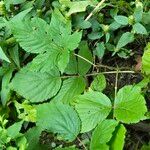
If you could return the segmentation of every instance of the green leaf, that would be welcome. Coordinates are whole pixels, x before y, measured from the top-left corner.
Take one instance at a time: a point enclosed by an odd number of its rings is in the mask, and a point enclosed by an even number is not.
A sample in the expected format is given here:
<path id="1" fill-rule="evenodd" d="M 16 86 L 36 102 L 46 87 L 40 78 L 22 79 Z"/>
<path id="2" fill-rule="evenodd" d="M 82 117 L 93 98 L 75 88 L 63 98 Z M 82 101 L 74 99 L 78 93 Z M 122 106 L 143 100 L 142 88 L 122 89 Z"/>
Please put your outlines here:
<path id="1" fill-rule="evenodd" d="M 109 43 L 106 43 L 105 45 L 108 51 L 113 52 L 114 52 L 115 48 L 115 46 Z"/>
<path id="2" fill-rule="evenodd" d="M 148 75 L 150 74 L 150 58 L 149 60 L 150 56 L 150 42 L 149 42 L 146 47 L 144 53 L 142 57 L 142 71 Z"/>
<path id="3" fill-rule="evenodd" d="M 21 104 L 16 101 L 14 102 L 16 109 L 16 110 L 18 114 L 18 118 L 24 121 L 29 122 L 36 122 L 36 110 L 34 106 L 30 105 L 28 101 L 25 101 L 22 103 Z"/>
<path id="4" fill-rule="evenodd" d="M 74 77 L 67 79 L 64 81 L 60 91 L 59 92 L 54 98 L 53 100 L 56 101 L 62 101 L 64 103 L 71 103 L 74 99 L 74 97 L 80 94 L 84 91 L 86 84 L 84 78 L 80 77 Z"/>
<path id="5" fill-rule="evenodd" d="M 0 29 L 1 29 L 6 26 L 6 20 L 2 17 L 0 17 Z"/>
<path id="6" fill-rule="evenodd" d="M 71 147 L 67 147 L 63 148 L 56 148 L 53 150 L 79 150 L 77 148 Z"/>
<path id="7" fill-rule="evenodd" d="M 16 139 L 16 144 L 18 148 L 24 150 L 22 149 L 27 149 L 27 144 L 28 146 L 27 140 L 24 136 L 23 134 L 22 136 Z"/>
<path id="8" fill-rule="evenodd" d="M 120 24 L 123 25 L 128 25 L 128 18 L 126 16 L 118 15 L 114 17 L 115 21 Z"/>
<path id="9" fill-rule="evenodd" d="M 129 85 L 131 86 L 125 86 L 118 91 L 117 96 L 115 100 L 114 107 L 114 115 L 116 118 L 118 120 L 124 123 L 136 123 L 140 121 L 141 120 L 146 119 L 145 114 L 147 112 L 146 103 L 144 97 L 142 96 L 140 87 L 136 86 L 135 86 Z"/>
<path id="10" fill-rule="evenodd" d="M 90 145 L 90 150 L 109 150 L 109 145 L 107 144 L 110 140 L 112 136 L 113 130 L 114 132 L 116 125 L 117 127 L 118 122 L 114 120 L 105 120 L 100 123 L 98 125 L 94 131 L 93 132 Z"/>
<path id="11" fill-rule="evenodd" d="M 43 5 L 45 1 L 46 0 L 37 0 L 33 3 L 35 3 L 36 8 L 40 9 Z"/>
<path id="12" fill-rule="evenodd" d="M 24 0 L 5 0 L 5 4 L 7 4 L 9 1 L 9 4 L 14 4 L 14 5 L 23 3 L 24 2 L 26 1 Z M 7 1 L 8 1 L 8 2 L 7 3 Z"/>
<path id="13" fill-rule="evenodd" d="M 27 0 L 5 0 L 6 9 L 9 10 L 10 9 L 10 5 L 15 5 L 20 4 L 25 2 Z"/>
<path id="14" fill-rule="evenodd" d="M 6 148 L 8 149 L 6 150 L 17 150 L 17 148 L 10 146 Z"/>
<path id="15" fill-rule="evenodd" d="M 10 90 L 11 90 L 9 86 L 11 78 L 12 78 L 13 69 L 8 69 L 10 70 L 7 70 L 3 76 L 2 81 L 2 86 L 0 94 L 1 92 L 1 101 L 3 105 L 4 106 L 5 106 L 7 102 L 10 98 Z"/>
<path id="16" fill-rule="evenodd" d="M 60 48 L 60 45 L 63 49 L 72 51 L 77 48 L 82 36 L 82 32 L 73 32 L 75 33 L 71 34 L 71 20 L 67 19 L 66 19 L 56 8 L 52 14 L 52 16 L 50 26 L 51 34 L 55 42 L 55 44 L 59 45 Z"/>
<path id="17" fill-rule="evenodd" d="M 105 35 L 106 41 L 105 43 L 108 43 L 110 39 L 111 34 L 110 33 L 106 33 Z"/>
<path id="18" fill-rule="evenodd" d="M 27 18 L 27 16 L 32 9 L 33 8 L 29 8 L 27 9 L 23 11 L 22 11 L 13 17 L 10 21 L 11 22 L 8 22 L 9 27 L 12 28 L 13 28 L 13 27 L 12 23 L 17 24 L 18 22 L 19 20 L 19 22 L 24 20 L 22 19 L 25 19 L 26 16 Z"/>
<path id="19" fill-rule="evenodd" d="M 60 103 L 48 103 L 42 104 L 38 106 L 37 107 L 37 126 L 39 126 L 43 128 L 44 129 L 46 129 L 51 132 L 57 133 L 59 138 L 60 138 L 64 140 L 72 141 L 76 138 L 80 131 L 80 121 L 77 114 L 73 108 L 71 106 L 63 104 L 59 102 Z"/>
<path id="20" fill-rule="evenodd" d="M 49 72 L 47 73 L 51 72 L 51 70 L 56 68 L 57 64 L 57 58 L 59 54 L 59 52 L 55 51 L 51 51 L 53 52 L 44 53 L 37 55 L 32 61 L 32 62 L 27 65 L 29 70 L 37 72 L 43 72 L 41 73 L 47 72 Z"/>
<path id="21" fill-rule="evenodd" d="M 3 67 L 0 67 L 0 79 L 4 74 L 5 72 Z"/>
<path id="22" fill-rule="evenodd" d="M 78 73 L 77 62 L 76 58 L 74 54 L 71 54 L 69 62 L 65 70 L 65 73 L 68 74 L 77 74 Z"/>
<path id="23" fill-rule="evenodd" d="M 57 37 L 60 36 L 58 35 L 62 33 L 71 34 L 71 21 L 70 19 L 66 19 L 61 13 L 58 9 L 54 9 L 54 12 L 53 10 L 50 24 L 50 28 L 52 36 L 56 38 L 57 41 Z"/>
<path id="24" fill-rule="evenodd" d="M 114 131 L 113 136 L 110 142 L 109 141 L 110 149 L 111 150 L 123 150 L 124 145 L 125 141 L 126 128 L 125 128 L 123 124 L 119 124 L 116 128 L 115 133 Z"/>
<path id="25" fill-rule="evenodd" d="M 121 27 L 121 23 L 120 25 L 119 23 L 115 21 L 111 23 L 109 27 L 110 29 L 110 30 L 114 31 Z"/>
<path id="26" fill-rule="evenodd" d="M 119 40 L 117 45 L 117 49 L 119 49 L 123 47 L 129 43 L 133 42 L 134 40 L 134 35 L 132 33 L 128 32 L 124 33 L 123 33 Z"/>
<path id="27" fill-rule="evenodd" d="M 141 23 L 137 23 L 133 25 L 133 30 L 136 32 L 134 33 L 141 34 L 147 35 L 148 34 L 146 29 Z"/>
<path id="28" fill-rule="evenodd" d="M 66 68 L 68 63 L 69 63 L 69 60 L 70 56 L 68 51 L 64 51 L 59 55 L 58 56 L 58 67 L 62 74 L 64 72 L 65 68 Z M 52 56 L 51 55 L 51 57 L 52 57 Z"/>
<path id="29" fill-rule="evenodd" d="M 105 119 L 109 114 L 111 110 L 111 102 L 109 98 L 105 95 L 99 92 L 91 91 L 77 97 L 75 101 L 75 109 L 76 109 L 78 113 L 82 123 L 82 127 L 81 131 L 82 133 L 87 132 L 93 129 L 97 124 Z"/>
<path id="30" fill-rule="evenodd" d="M 144 77 L 140 82 L 135 85 L 138 86 L 141 88 L 146 88 L 148 85 L 150 81 L 150 77 L 149 79 L 146 75 L 146 78 L 144 75 Z"/>
<path id="31" fill-rule="evenodd" d="M 78 47 L 80 41 L 82 36 L 82 32 L 76 32 L 72 34 L 71 33 L 71 21 L 64 18 L 64 17 L 56 8 L 52 14 L 51 21 L 50 25 L 49 25 L 43 20 L 39 18 L 27 19 L 21 20 L 23 19 L 17 19 L 13 20 L 11 25 L 12 31 L 15 37 L 23 49 L 28 52 L 33 53 L 41 53 L 41 55 L 36 57 L 31 64 L 31 69 L 36 70 L 42 70 L 44 73 L 46 69 L 49 70 L 45 72 L 47 72 L 56 66 L 58 66 L 59 70 L 63 73 L 69 61 L 69 51 L 72 51 Z M 45 53 L 43 55 L 43 52 L 47 52 Z"/>
<path id="32" fill-rule="evenodd" d="M 19 56 L 19 52 L 18 45 L 16 45 L 11 49 L 9 51 L 10 55 L 12 59 L 15 63 L 18 68 L 20 68 L 20 63 Z"/>
<path id="33" fill-rule="evenodd" d="M 3 51 L 1 47 L 0 48 L 0 59 L 4 60 L 10 63 L 10 61 Z"/>
<path id="34" fill-rule="evenodd" d="M 150 11 L 146 12 L 145 11 L 142 15 L 142 23 L 148 25 L 150 24 L 150 19 L 149 14 L 150 16 Z"/>
<path id="35" fill-rule="evenodd" d="M 101 38 L 104 34 L 102 32 L 96 31 L 98 32 L 93 32 L 89 34 L 88 33 L 88 38 L 91 40 L 96 40 Z"/>
<path id="36" fill-rule="evenodd" d="M 52 70 L 51 73 L 44 73 L 28 71 L 26 68 L 24 68 L 16 74 L 12 81 L 12 89 L 25 98 L 31 101 L 32 102 L 41 102 L 46 100 L 56 95 L 59 89 L 60 89 L 61 83 L 61 79 L 57 70 Z"/>
<path id="37" fill-rule="evenodd" d="M 12 138 L 14 139 L 15 138 L 20 135 L 20 131 L 23 123 L 23 121 L 21 121 L 16 123 L 15 123 L 11 126 L 8 128 L 7 129 L 8 135 Z"/>
<path id="38" fill-rule="evenodd" d="M 100 42 L 102 43 L 99 43 L 96 45 L 95 54 L 96 55 L 101 59 L 104 55 L 105 51 L 105 47 L 104 42 Z"/>
<path id="39" fill-rule="evenodd" d="M 41 128 L 36 126 L 37 127 L 34 127 L 28 130 L 25 134 L 25 136 L 28 142 L 28 145 L 27 150 L 32 150 L 36 149 L 37 150 L 41 150 L 42 149 L 42 145 L 41 147 L 39 140 L 40 140 L 40 137 L 42 130 Z"/>
<path id="40" fill-rule="evenodd" d="M 100 74 L 96 76 L 91 84 L 90 88 L 93 90 L 101 92 L 106 88 L 106 79 L 104 75 L 102 74 Z"/>
<path id="41" fill-rule="evenodd" d="M 54 39 L 54 43 L 58 46 L 56 47 L 60 47 L 58 48 L 62 50 L 60 51 L 69 50 L 67 51 L 72 51 L 78 47 L 80 41 L 82 36 L 82 32 L 76 32 L 72 34 L 68 33 L 68 35 L 66 29 L 62 29 L 61 31 L 61 35 L 60 33 L 53 38 Z"/>
<path id="42" fill-rule="evenodd" d="M 84 58 L 87 59 L 87 60 L 92 62 L 93 61 L 93 57 L 92 56 L 91 51 L 90 51 L 86 41 L 82 41 L 79 47 L 80 50 L 79 51 L 78 55 L 79 55 Z M 78 70 L 81 75 L 85 75 L 89 70 L 91 68 L 91 64 L 85 60 L 81 58 L 78 58 Z"/>
<path id="43" fill-rule="evenodd" d="M 19 20 L 13 21 L 11 25 L 12 31 L 14 35 L 14 36 L 19 43 L 22 48 L 26 51 L 32 53 L 41 53 L 47 51 L 52 51 L 53 48 L 52 47 L 50 43 L 52 43 L 52 40 L 50 34 L 48 34 L 49 30 L 49 25 L 43 20 L 39 18 L 34 18 L 30 20 Z"/>
<path id="44" fill-rule="evenodd" d="M 82 36 L 82 32 L 74 32 L 73 34 L 66 37 L 66 46 L 65 47 L 72 51 L 78 47 L 79 46 L 79 42 L 81 41 Z"/>
<path id="45" fill-rule="evenodd" d="M 84 12 L 85 11 L 87 6 L 91 4 L 91 1 L 88 0 L 84 1 L 73 1 L 75 2 L 67 1 L 63 1 L 61 0 L 62 6 L 64 3 L 65 6 L 69 8 L 69 10 L 67 14 L 69 16 L 72 14 L 80 12 Z"/>
<path id="46" fill-rule="evenodd" d="M 142 20 L 143 12 L 143 7 L 139 6 L 135 8 L 134 13 L 133 15 L 136 22 L 140 22 Z"/>
<path id="47" fill-rule="evenodd" d="M 25 2 L 25 0 L 9 0 L 13 2 L 12 3 L 16 5 L 16 4 L 20 4 Z"/>
<path id="48" fill-rule="evenodd" d="M 84 13 L 80 13 L 75 15 L 74 15 L 73 19 L 74 21 L 74 25 L 76 28 L 77 29 L 87 29 L 91 27 L 91 25 L 90 21 L 86 21 L 85 18 L 85 17 Z"/>
<path id="49" fill-rule="evenodd" d="M 147 144 L 143 144 L 143 145 L 141 149 L 142 150 L 149 150 L 150 148 L 150 142 L 147 146 Z"/>

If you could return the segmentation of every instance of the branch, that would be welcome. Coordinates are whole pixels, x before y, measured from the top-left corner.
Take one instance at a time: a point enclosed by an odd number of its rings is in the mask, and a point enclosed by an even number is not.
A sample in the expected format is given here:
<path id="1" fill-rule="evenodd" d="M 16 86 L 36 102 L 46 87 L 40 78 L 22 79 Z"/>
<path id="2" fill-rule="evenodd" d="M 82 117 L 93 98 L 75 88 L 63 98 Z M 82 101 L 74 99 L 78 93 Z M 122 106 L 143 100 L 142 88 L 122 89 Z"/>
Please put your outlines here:
<path id="1" fill-rule="evenodd" d="M 115 86 L 115 100 L 117 95 L 118 82 L 118 74 L 119 70 L 118 69 L 116 73 Z"/>
<path id="2" fill-rule="evenodd" d="M 98 64 L 95 64 L 87 59 L 79 55 L 74 53 L 74 55 L 82 59 L 88 63 L 92 65 L 94 66 L 92 67 L 97 67 L 98 68 L 99 67 L 106 68 L 110 70 L 117 70 L 117 68 L 105 65 L 100 64 L 96 65 Z"/>
<path id="3" fill-rule="evenodd" d="M 120 74 L 124 73 L 128 74 L 132 73 L 130 74 L 135 74 L 138 72 L 132 71 L 128 70 L 130 71 L 126 70 L 128 71 L 120 71 L 116 70 L 118 71 L 114 71 L 102 72 L 97 72 L 89 74 L 87 74 L 83 77 L 94 76 L 101 74 L 118 74 L 116 73 Z M 83 75 L 73 75 L 71 76 L 61 76 L 62 79 L 74 77 L 79 77 Z"/>
<path id="4" fill-rule="evenodd" d="M 95 67 L 97 66 L 92 62 L 85 58 L 79 55 L 74 53 L 74 55 L 82 59 Z"/>
<path id="5" fill-rule="evenodd" d="M 89 14 L 85 20 L 86 21 L 88 21 L 99 8 L 105 1 L 106 0 L 102 0 L 102 1 L 98 3 L 98 4 L 93 11 Z"/>
<path id="6" fill-rule="evenodd" d="M 88 150 L 85 145 L 80 139 L 80 138 L 77 137 L 77 139 L 83 147 L 85 149 L 83 150 Z"/>

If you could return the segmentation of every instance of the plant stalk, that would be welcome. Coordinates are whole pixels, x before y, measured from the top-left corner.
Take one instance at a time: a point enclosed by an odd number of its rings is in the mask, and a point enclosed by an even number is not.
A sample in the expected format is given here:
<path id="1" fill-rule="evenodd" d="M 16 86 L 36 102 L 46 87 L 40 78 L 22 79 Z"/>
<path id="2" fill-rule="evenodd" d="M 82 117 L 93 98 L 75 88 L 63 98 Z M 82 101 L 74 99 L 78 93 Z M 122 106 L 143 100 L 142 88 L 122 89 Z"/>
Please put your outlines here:
<path id="1" fill-rule="evenodd" d="M 105 1 L 106 0 L 101 0 L 103 1 L 100 1 L 93 11 L 86 17 L 85 21 L 88 21 L 99 8 Z"/>

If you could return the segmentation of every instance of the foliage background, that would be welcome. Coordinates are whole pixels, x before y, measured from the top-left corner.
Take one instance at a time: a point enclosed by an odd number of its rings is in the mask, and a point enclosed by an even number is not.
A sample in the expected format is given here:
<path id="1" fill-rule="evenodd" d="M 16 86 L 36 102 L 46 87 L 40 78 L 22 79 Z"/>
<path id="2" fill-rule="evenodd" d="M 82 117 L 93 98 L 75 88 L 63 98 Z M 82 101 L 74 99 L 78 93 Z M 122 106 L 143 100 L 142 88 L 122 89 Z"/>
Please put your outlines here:
<path id="1" fill-rule="evenodd" d="M 6 149 L 10 150 L 39 149 L 73 150 L 78 149 L 102 150 L 143 149 L 141 150 L 150 149 L 149 142 L 150 138 L 149 115 L 149 105 L 150 95 L 149 91 L 150 73 L 150 45 L 149 41 L 150 25 L 150 2 L 147 0 L 123 1 L 125 0 L 104 0 L 100 1 L 94 0 L 55 0 L 51 1 L 47 0 L 5 0 L 0 2 L 0 81 L 1 85 L 0 90 L 1 101 L 0 106 L 0 149 Z"/>

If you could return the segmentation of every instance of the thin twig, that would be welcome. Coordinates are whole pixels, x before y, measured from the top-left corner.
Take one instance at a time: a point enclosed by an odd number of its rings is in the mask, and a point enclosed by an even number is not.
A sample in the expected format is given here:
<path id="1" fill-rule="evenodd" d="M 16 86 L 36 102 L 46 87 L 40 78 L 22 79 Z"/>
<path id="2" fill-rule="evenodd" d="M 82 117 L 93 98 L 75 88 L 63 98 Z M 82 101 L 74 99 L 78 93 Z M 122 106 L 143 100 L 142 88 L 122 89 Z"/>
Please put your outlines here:
<path id="1" fill-rule="evenodd" d="M 98 67 L 105 68 L 106 68 L 110 70 L 118 70 L 114 67 L 109 66 L 105 65 L 100 64 L 96 65 L 97 69 Z"/>
<path id="2" fill-rule="evenodd" d="M 82 59 L 88 63 L 92 65 L 94 66 L 92 67 L 97 67 L 98 68 L 99 67 L 106 68 L 110 70 L 118 70 L 114 67 L 112 67 L 105 65 L 99 64 L 97 65 L 85 58 L 79 55 L 74 53 L 74 55 Z"/>
<path id="3" fill-rule="evenodd" d="M 105 1 L 106 0 L 102 0 L 102 1 L 98 3 L 98 4 L 92 12 L 86 17 L 85 21 L 88 21 L 99 8 Z"/>
<path id="4" fill-rule="evenodd" d="M 94 76 L 100 74 L 116 74 L 118 72 L 118 74 L 124 73 L 128 73 L 131 74 L 129 73 L 133 74 L 137 72 L 134 71 L 107 71 L 109 72 L 105 72 L 93 73 L 85 75 L 86 76 Z"/>
<path id="5" fill-rule="evenodd" d="M 101 74 L 117 74 L 118 73 L 119 74 L 124 73 L 129 74 L 127 73 L 131 74 L 129 73 L 134 74 L 138 72 L 132 71 L 110 71 L 106 72 L 97 72 L 89 74 L 87 74 L 83 77 L 94 76 Z M 62 79 L 74 77 L 79 77 L 83 75 L 73 75 L 71 76 L 61 76 Z"/>
<path id="6" fill-rule="evenodd" d="M 118 69 L 116 73 L 115 84 L 115 93 L 114 100 L 116 100 L 117 95 L 118 83 L 118 77 L 119 71 Z M 114 107 L 114 101 L 113 103 L 113 109 Z M 113 120 L 114 118 L 114 112 L 113 114 Z"/>
<path id="7" fill-rule="evenodd" d="M 80 138 L 77 137 L 77 139 L 83 147 L 85 149 L 83 150 L 88 150 L 85 145 L 80 139 Z"/>
<path id="8" fill-rule="evenodd" d="M 79 55 L 74 53 L 74 55 L 82 59 L 95 67 L 97 66 L 92 62 L 85 58 Z"/>
<path id="9" fill-rule="evenodd" d="M 119 71 L 118 69 L 116 73 L 115 86 L 115 100 L 117 95 L 118 82 L 118 75 Z"/>

